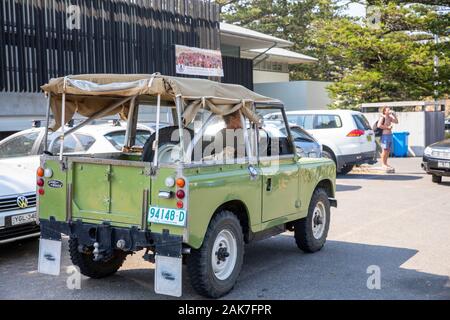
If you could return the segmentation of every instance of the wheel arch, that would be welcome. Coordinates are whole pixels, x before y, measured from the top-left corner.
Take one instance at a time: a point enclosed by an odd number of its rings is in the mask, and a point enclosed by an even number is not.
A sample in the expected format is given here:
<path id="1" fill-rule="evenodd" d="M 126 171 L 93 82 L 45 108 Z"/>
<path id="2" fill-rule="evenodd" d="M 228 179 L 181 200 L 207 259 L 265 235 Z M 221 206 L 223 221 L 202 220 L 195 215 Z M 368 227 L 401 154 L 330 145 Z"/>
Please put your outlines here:
<path id="1" fill-rule="evenodd" d="M 250 227 L 251 223 L 248 208 L 242 200 L 238 199 L 233 199 L 235 200 L 230 200 L 222 204 L 216 209 L 211 217 L 210 222 L 214 217 L 215 215 L 224 210 L 227 210 L 233 213 L 239 219 L 242 229 L 244 237 L 246 244 L 249 240 Z"/>
<path id="2" fill-rule="evenodd" d="M 321 188 L 325 190 L 329 198 L 334 198 L 335 196 L 335 188 L 333 183 L 330 179 L 326 178 L 321 180 L 317 183 L 317 184 L 314 190 Z"/>

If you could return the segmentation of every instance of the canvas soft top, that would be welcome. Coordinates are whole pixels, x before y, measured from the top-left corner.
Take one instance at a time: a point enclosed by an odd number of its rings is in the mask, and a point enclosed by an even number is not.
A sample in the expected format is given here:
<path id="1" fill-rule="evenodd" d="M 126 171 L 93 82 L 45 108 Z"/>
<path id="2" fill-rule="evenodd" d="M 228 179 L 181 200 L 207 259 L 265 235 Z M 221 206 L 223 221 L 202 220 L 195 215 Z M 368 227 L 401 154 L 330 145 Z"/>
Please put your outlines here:
<path id="1" fill-rule="evenodd" d="M 48 84 L 41 86 L 42 90 L 51 95 L 50 106 L 56 121 L 50 128 L 55 131 L 61 126 L 62 106 L 62 98 L 65 93 L 65 112 L 64 116 L 66 123 L 70 120 L 76 112 L 83 116 L 90 117 L 104 110 L 120 98 L 139 96 L 160 96 L 162 101 L 174 102 L 176 97 L 180 96 L 183 101 L 183 110 L 182 117 L 185 125 L 191 122 L 200 108 L 205 108 L 214 113 L 224 115 L 240 110 L 251 122 L 258 122 L 259 118 L 252 110 L 252 102 L 276 103 L 281 104 L 279 100 L 274 99 L 260 95 L 240 85 L 226 84 L 204 79 L 172 77 L 158 74 L 86 74 L 82 75 L 74 75 L 51 79 Z M 123 119 L 127 118 L 130 102 L 128 100 L 102 116 L 120 114 Z"/>

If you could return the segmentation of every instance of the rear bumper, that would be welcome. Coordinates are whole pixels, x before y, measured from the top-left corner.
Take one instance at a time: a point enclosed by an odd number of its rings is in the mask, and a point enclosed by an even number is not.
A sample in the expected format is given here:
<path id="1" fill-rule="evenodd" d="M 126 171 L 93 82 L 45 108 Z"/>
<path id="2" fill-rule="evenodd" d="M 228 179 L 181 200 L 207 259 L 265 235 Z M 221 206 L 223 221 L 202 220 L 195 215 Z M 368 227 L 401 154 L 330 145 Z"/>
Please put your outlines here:
<path id="1" fill-rule="evenodd" d="M 377 161 L 376 152 L 374 149 L 374 151 L 348 155 L 343 155 L 337 156 L 337 165 L 338 169 L 340 169 L 346 165 L 369 164 L 375 164 Z"/>
<path id="2" fill-rule="evenodd" d="M 438 163 L 439 159 L 431 158 L 425 156 L 423 157 L 422 168 L 429 174 L 431 174 L 439 176 L 450 176 L 450 169 L 438 168 Z M 443 160 L 441 161 L 449 161 L 447 160 L 441 159 Z"/>
<path id="3" fill-rule="evenodd" d="M 132 252 L 140 250 L 144 248 L 154 248 L 157 254 L 173 257 L 181 257 L 182 251 L 182 236 L 169 234 L 168 230 L 164 229 L 162 233 L 155 233 L 148 230 L 141 230 L 135 227 L 127 228 L 114 227 L 106 223 L 100 224 L 96 224 L 84 223 L 80 220 L 69 222 L 61 222 L 50 218 L 50 220 L 40 220 L 41 234 L 41 238 L 53 240 L 61 240 L 61 233 L 77 239 L 80 246 L 79 250 L 82 251 L 84 247 L 91 247 L 96 243 L 101 254 L 106 256 L 114 250 L 119 249 L 128 252 Z"/>

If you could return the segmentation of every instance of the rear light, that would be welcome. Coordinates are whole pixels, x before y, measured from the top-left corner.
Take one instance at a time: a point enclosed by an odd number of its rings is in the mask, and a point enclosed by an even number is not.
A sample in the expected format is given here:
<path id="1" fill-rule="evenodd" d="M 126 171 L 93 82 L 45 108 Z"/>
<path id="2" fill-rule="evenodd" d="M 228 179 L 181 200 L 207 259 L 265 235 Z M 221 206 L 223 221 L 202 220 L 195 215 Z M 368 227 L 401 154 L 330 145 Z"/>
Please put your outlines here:
<path id="1" fill-rule="evenodd" d="M 37 180 L 37 185 L 40 187 L 44 186 L 44 180 L 45 179 L 39 178 Z"/>
<path id="2" fill-rule="evenodd" d="M 44 195 L 45 192 L 43 188 L 39 188 L 38 191 L 39 195 Z"/>
<path id="3" fill-rule="evenodd" d="M 166 187 L 173 187 L 175 185 L 175 181 L 173 177 L 168 177 L 165 179 L 165 183 Z"/>
<path id="4" fill-rule="evenodd" d="M 182 190 L 178 190 L 176 193 L 176 197 L 180 199 L 183 199 L 185 196 L 185 192 Z"/>
<path id="5" fill-rule="evenodd" d="M 40 166 L 37 170 L 37 176 L 42 177 L 44 176 L 44 169 L 41 167 Z"/>
<path id="6" fill-rule="evenodd" d="M 181 201 L 177 201 L 176 205 L 178 209 L 184 208 L 183 207 L 183 202 Z"/>
<path id="7" fill-rule="evenodd" d="M 347 134 L 347 137 L 359 137 L 365 134 L 365 130 L 355 129 L 353 130 Z"/>
<path id="8" fill-rule="evenodd" d="M 178 187 L 183 188 L 185 185 L 185 180 L 182 178 L 177 178 L 176 180 L 176 184 Z"/>
<path id="9" fill-rule="evenodd" d="M 47 167 L 44 171 L 44 177 L 49 178 L 51 178 L 53 174 L 53 173 L 52 169 L 48 168 Z"/>

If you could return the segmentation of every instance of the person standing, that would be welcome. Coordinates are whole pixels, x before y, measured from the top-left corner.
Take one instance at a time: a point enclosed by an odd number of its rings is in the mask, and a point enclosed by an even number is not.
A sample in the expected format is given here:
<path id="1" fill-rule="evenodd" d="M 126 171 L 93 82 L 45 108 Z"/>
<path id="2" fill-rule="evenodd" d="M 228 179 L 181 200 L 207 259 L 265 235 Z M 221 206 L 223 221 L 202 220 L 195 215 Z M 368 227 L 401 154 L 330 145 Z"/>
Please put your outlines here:
<path id="1" fill-rule="evenodd" d="M 393 141 L 393 137 L 392 133 L 393 123 L 398 124 L 398 119 L 394 112 L 390 108 L 386 106 L 382 108 L 382 114 L 379 119 L 377 124 L 378 128 L 383 129 L 382 134 L 380 142 L 382 149 L 381 157 L 382 161 L 382 166 L 386 171 L 391 172 L 395 172 L 395 169 L 387 163 L 390 152 L 392 147 Z"/>

